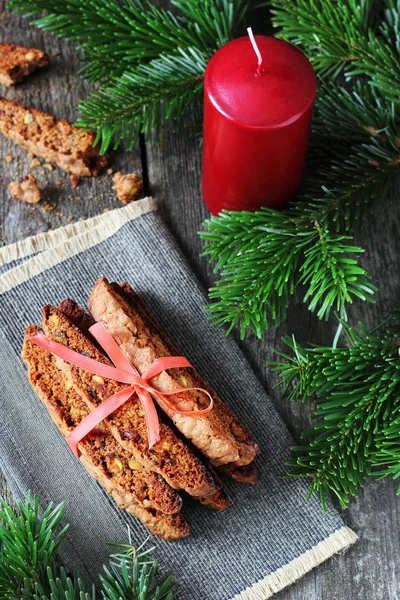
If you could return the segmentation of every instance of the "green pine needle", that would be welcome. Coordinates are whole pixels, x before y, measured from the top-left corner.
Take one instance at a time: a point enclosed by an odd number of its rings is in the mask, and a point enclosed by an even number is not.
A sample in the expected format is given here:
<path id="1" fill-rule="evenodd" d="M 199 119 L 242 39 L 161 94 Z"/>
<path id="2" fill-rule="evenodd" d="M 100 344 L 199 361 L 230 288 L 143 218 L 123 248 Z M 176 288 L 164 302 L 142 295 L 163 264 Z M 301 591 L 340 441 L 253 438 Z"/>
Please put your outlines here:
<path id="1" fill-rule="evenodd" d="M 0 600 L 13 600 L 20 598 L 27 600 L 97 600 L 94 584 L 89 592 L 82 579 L 75 575 L 71 575 L 62 567 L 58 558 L 58 550 L 64 539 L 69 525 L 62 526 L 64 511 L 64 503 L 54 507 L 51 502 L 45 510 L 41 512 L 37 495 L 33 497 L 28 493 L 24 502 L 18 504 L 18 510 L 16 514 L 5 501 L 1 499 L 0 522 Z M 146 542 L 137 548 L 132 545 L 129 532 L 129 545 L 116 544 L 120 551 L 111 555 L 109 563 L 99 575 L 101 590 L 101 597 L 106 600 L 172 600 L 174 596 L 174 582 L 171 574 L 157 579 L 158 562 L 153 556 L 155 547 L 146 548 Z"/>
<path id="2" fill-rule="evenodd" d="M 153 131 L 157 136 L 170 118 L 176 119 L 184 115 L 188 107 L 195 99 L 199 100 L 201 96 L 204 71 L 208 56 L 197 50 L 190 48 L 186 51 L 182 50 L 176 55 L 163 55 L 147 64 L 140 65 L 132 72 L 128 71 L 112 86 L 106 87 L 93 94 L 79 105 L 82 115 L 77 124 L 88 129 L 97 128 L 96 144 L 101 138 L 101 152 L 106 152 L 113 139 L 115 148 L 124 138 L 128 148 L 132 148 L 141 132 L 149 134 Z"/>
<path id="3" fill-rule="evenodd" d="M 400 476 L 400 341 L 400 315 L 396 312 L 389 320 L 391 327 L 387 326 L 388 320 L 371 333 L 360 323 L 357 330 L 343 323 L 343 329 L 347 336 L 349 347 L 337 348 L 319 346 L 303 347 L 292 337 L 283 340 L 292 353 L 278 353 L 286 360 L 272 363 L 273 370 L 280 372 L 280 383 L 284 385 L 287 398 L 306 400 L 314 398 L 316 407 L 313 424 L 302 434 L 307 444 L 292 448 L 292 457 L 288 463 L 291 468 L 289 477 L 311 477 L 310 494 L 317 493 L 323 496 L 328 489 L 337 496 L 342 506 L 346 507 L 351 496 L 356 496 L 368 476 L 374 474 L 380 477 L 388 475 Z"/>

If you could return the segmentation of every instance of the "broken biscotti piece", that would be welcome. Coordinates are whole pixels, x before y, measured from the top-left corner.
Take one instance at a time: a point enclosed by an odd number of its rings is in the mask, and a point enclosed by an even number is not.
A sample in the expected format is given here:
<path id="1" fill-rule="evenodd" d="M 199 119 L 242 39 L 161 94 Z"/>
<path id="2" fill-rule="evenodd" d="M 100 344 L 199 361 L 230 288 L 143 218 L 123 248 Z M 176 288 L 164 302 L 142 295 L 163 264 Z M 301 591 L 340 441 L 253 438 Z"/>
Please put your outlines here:
<path id="1" fill-rule="evenodd" d="M 0 43 L 0 83 L 10 87 L 15 85 L 39 68 L 47 66 L 49 61 L 47 54 L 41 50 L 33 48 L 27 48 L 8 43 Z"/>
<path id="2" fill-rule="evenodd" d="M 65 120 L 57 119 L 49 114 L 0 97 L 0 132 L 33 154 L 59 166 L 64 171 L 80 176 L 95 176 L 108 162 L 106 156 L 100 156 L 98 149 L 93 147 L 94 139 L 94 134 L 73 126 Z"/>
<path id="3" fill-rule="evenodd" d="M 26 203 L 38 203 L 41 199 L 41 191 L 38 186 L 37 181 L 34 175 L 30 174 L 22 178 L 20 182 L 11 182 L 9 185 L 9 190 L 12 196 L 21 200 Z"/>
<path id="4" fill-rule="evenodd" d="M 170 392 L 185 387 L 206 389 L 213 396 L 214 406 L 210 413 L 200 416 L 190 416 L 178 414 L 159 404 L 183 435 L 190 440 L 215 466 L 230 463 L 240 466 L 251 463 L 258 452 L 258 447 L 251 435 L 232 412 L 196 372 L 193 368 L 181 368 L 163 372 L 151 380 L 151 384 L 161 392 Z M 126 283 L 123 288 L 102 278 L 96 282 L 89 299 L 89 308 L 95 319 L 103 324 L 138 371 L 142 375 L 157 358 L 180 355 L 166 336 L 154 322 L 138 297 Z M 174 402 L 179 410 L 190 411 L 205 408 L 209 405 L 209 399 L 202 391 L 191 390 L 187 392 L 178 392 L 174 397 Z"/>
<path id="5" fill-rule="evenodd" d="M 120 201 L 126 204 L 132 201 L 137 199 L 143 187 L 143 180 L 136 174 L 123 174 L 120 172 L 116 172 L 113 178 L 114 185 L 113 188 L 117 193 L 117 196 Z"/>

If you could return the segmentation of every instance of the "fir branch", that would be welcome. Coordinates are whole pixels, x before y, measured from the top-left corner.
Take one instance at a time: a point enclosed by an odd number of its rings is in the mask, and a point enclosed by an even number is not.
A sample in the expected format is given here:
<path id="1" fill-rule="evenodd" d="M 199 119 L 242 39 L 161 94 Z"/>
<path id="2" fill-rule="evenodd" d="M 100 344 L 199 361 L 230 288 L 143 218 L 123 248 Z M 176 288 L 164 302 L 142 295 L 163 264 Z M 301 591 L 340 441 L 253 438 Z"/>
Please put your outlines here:
<path id="1" fill-rule="evenodd" d="M 208 47 L 215 50 L 230 41 L 236 36 L 243 21 L 249 6 L 249 0 L 172 0 L 172 3 L 183 13 L 190 23 L 194 23 L 197 31 L 200 38 L 204 40 Z"/>
<path id="2" fill-rule="evenodd" d="M 398 102 L 398 90 L 400 82 L 400 72 L 398 68 L 400 53 L 399 33 L 388 25 L 396 23 L 396 8 L 394 2 L 389 2 L 386 12 L 386 20 L 381 26 L 374 0 L 343 0 L 333 3 L 327 3 L 322 0 L 315 0 L 311 3 L 307 0 L 272 0 L 274 19 L 274 26 L 281 28 L 280 37 L 301 47 L 311 60 L 315 69 L 321 76 L 335 78 L 343 72 L 348 80 L 361 74 L 370 78 L 370 83 L 392 100 Z"/>
<path id="3" fill-rule="evenodd" d="M 181 117 L 186 112 L 188 105 L 201 98 L 203 76 L 207 57 L 204 53 L 191 48 L 187 51 L 181 50 L 178 55 L 163 55 L 147 64 L 138 66 L 135 71 L 128 71 L 111 87 L 106 87 L 93 94 L 79 105 L 82 115 L 77 124 L 85 129 L 97 129 L 96 144 L 101 138 L 101 152 L 106 152 L 114 137 L 114 147 L 118 146 L 124 137 L 128 148 L 132 148 L 139 134 L 143 132 L 149 135 L 152 131 L 158 135 L 168 119 Z"/>
<path id="4" fill-rule="evenodd" d="M 38 27 L 79 43 L 79 47 L 84 50 L 84 59 L 88 64 L 82 71 L 92 82 L 110 77 L 110 72 L 114 78 L 122 75 L 127 68 L 135 66 L 141 62 L 155 59 L 162 53 L 177 53 L 179 48 L 184 49 L 194 47 L 203 50 L 207 49 L 208 38 L 203 37 L 202 32 L 195 23 L 189 23 L 181 16 L 176 16 L 169 11 L 155 7 L 149 0 L 88 0 L 84 2 L 80 0 L 69 0 L 64 3 L 57 0 L 9 0 L 8 4 L 11 9 L 29 18 L 37 16 L 45 12 L 43 16 L 31 22 Z"/>
<path id="5" fill-rule="evenodd" d="M 156 578 L 158 563 L 152 555 L 156 547 L 146 548 L 146 542 L 136 549 L 130 541 L 129 545 L 117 544 L 120 549 L 119 553 L 111 554 L 109 566 L 104 566 L 100 579 L 102 587 L 102 597 L 106 600 L 132 600 L 132 596 L 137 600 L 172 600 L 175 587 L 172 574 L 167 575 L 158 582 Z"/>
<path id="6" fill-rule="evenodd" d="M 319 347 L 306 348 L 297 343 L 294 338 L 285 338 L 284 341 L 293 354 L 279 353 L 287 362 L 272 362 L 274 370 L 280 372 L 280 382 L 286 386 L 286 393 L 290 399 L 300 398 L 304 401 L 315 396 L 316 409 L 312 426 L 304 432 L 302 437 L 307 440 L 306 445 L 292 448 L 289 477 L 311 477 L 310 495 L 316 492 L 320 494 L 323 505 L 325 493 L 330 489 L 338 497 L 342 506 L 346 507 L 351 496 L 355 496 L 367 477 L 375 472 L 378 476 L 395 475 L 400 471 L 398 442 L 399 418 L 400 368 L 398 337 L 400 333 L 399 320 L 396 318 L 396 331 L 381 327 L 370 333 L 362 325 L 356 330 L 343 323 L 350 347 L 341 348 Z"/>
<path id="7" fill-rule="evenodd" d="M 69 525 L 62 526 L 64 511 L 64 504 L 54 507 L 51 502 L 42 513 L 36 494 L 33 499 L 28 493 L 24 503 L 18 503 L 18 515 L 2 499 L 0 515 L 0 600 L 14 600 L 20 598 L 27 600 L 97 600 L 94 584 L 90 591 L 77 575 L 70 576 L 60 563 L 57 552 L 65 537 Z M 119 547 L 119 551 L 110 556 L 109 565 L 103 567 L 103 573 L 99 574 L 101 589 L 101 595 L 104 600 L 137 600 L 172 600 L 174 596 L 174 582 L 171 574 L 157 579 L 158 562 L 153 556 L 155 547 L 146 548 L 146 542 L 137 548 L 132 545 L 129 531 L 129 545 L 111 544 Z"/>
<path id="8" fill-rule="evenodd" d="M 102 153 L 108 148 L 113 137 L 115 148 L 125 138 L 130 149 L 141 132 L 158 134 L 171 116 L 182 117 L 191 103 L 201 98 L 202 82 L 207 62 L 217 48 L 232 39 L 241 26 L 249 6 L 247 0 L 176 0 L 172 2 L 180 12 L 177 16 L 170 11 L 156 8 L 149 0 L 89 0 L 83 3 L 79 0 L 69 0 L 63 4 L 57 0 L 9 0 L 10 8 L 30 18 L 40 16 L 32 22 L 39 27 L 78 42 L 86 64 L 81 71 L 90 81 L 101 81 L 102 87 L 79 105 L 83 116 L 77 123 L 83 127 L 97 130 L 97 140 L 102 139 Z"/>
<path id="9" fill-rule="evenodd" d="M 223 211 L 221 216 L 212 218 L 205 223 L 207 230 L 199 233 L 207 242 L 203 255 L 208 256 L 211 262 L 216 262 L 215 270 L 221 272 L 221 277 L 210 291 L 210 299 L 215 300 L 208 308 L 215 323 L 229 324 L 228 333 L 239 321 L 241 338 L 245 336 L 246 328 L 250 327 L 260 339 L 271 321 L 276 327 L 285 317 L 290 297 L 294 295 L 298 286 L 302 284 L 309 285 L 303 298 L 311 311 L 317 310 L 319 319 L 327 319 L 333 306 L 340 312 L 345 312 L 346 303 L 351 303 L 355 297 L 372 301 L 375 290 L 366 271 L 357 265 L 355 258 L 364 251 L 360 248 L 349 244 L 350 237 L 330 232 L 326 225 L 316 220 L 305 227 L 302 212 L 298 217 L 298 204 L 293 211 L 280 212 L 269 209 L 262 209 L 254 213 Z"/>

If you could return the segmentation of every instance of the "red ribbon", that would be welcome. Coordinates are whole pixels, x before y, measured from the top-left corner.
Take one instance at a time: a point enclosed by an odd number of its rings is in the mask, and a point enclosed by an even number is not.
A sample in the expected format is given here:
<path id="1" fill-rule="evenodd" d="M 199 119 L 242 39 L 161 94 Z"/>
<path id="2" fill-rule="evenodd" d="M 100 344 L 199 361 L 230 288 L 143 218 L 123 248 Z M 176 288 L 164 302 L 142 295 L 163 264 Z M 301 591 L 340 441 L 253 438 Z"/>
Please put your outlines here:
<path id="1" fill-rule="evenodd" d="M 68 440 L 69 446 L 76 456 L 79 456 L 78 443 L 91 431 L 106 418 L 126 402 L 136 392 L 142 404 L 146 421 L 149 449 L 160 440 L 160 426 L 156 409 L 152 396 L 156 398 L 166 409 L 181 415 L 192 416 L 200 416 L 209 412 L 213 406 L 213 399 L 209 392 L 202 388 L 181 388 L 168 392 L 160 392 L 147 382 L 162 372 L 170 368 L 193 367 L 185 357 L 166 357 L 155 360 L 142 376 L 121 350 L 113 338 L 101 323 L 96 323 L 89 330 L 92 335 L 110 358 L 114 366 L 107 365 L 73 351 L 60 344 L 49 339 L 41 332 L 29 338 L 31 342 L 39 346 L 69 363 L 105 378 L 122 383 L 130 384 L 128 388 L 124 389 L 110 397 L 90 413 L 70 434 Z M 207 408 L 199 410 L 185 411 L 178 410 L 168 398 L 169 396 L 194 390 L 201 391 L 209 397 L 210 403 Z"/>

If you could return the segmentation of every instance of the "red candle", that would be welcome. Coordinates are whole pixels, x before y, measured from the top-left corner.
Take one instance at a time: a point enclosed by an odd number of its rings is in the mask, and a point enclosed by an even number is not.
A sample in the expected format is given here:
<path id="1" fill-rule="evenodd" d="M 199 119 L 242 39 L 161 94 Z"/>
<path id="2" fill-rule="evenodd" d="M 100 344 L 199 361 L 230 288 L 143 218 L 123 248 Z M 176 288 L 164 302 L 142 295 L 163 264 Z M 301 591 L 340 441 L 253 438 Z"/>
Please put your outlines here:
<path id="1" fill-rule="evenodd" d="M 204 85 L 204 125 L 202 191 L 204 200 L 212 214 L 217 214 L 223 209 L 236 210 L 258 210 L 262 205 L 281 210 L 297 192 L 303 175 L 314 100 L 316 89 L 316 76 L 307 58 L 293 45 L 273 37 L 255 36 L 256 48 L 249 37 L 236 39 L 218 50 L 207 66 Z"/>

